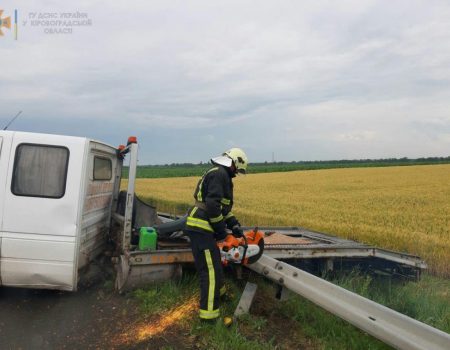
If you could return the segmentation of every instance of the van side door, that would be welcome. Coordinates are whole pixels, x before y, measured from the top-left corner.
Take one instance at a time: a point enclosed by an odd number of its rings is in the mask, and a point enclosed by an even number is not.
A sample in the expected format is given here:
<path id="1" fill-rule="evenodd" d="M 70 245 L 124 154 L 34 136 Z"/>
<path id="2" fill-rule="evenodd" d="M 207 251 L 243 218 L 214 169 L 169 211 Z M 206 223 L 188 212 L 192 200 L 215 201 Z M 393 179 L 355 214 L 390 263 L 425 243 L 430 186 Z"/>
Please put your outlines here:
<path id="1" fill-rule="evenodd" d="M 101 253 L 104 249 L 110 229 L 112 206 L 115 187 L 115 170 L 118 162 L 116 150 L 110 147 L 91 141 L 89 146 L 88 165 L 86 175 L 86 193 L 84 201 L 81 226 L 78 268 L 81 268 Z"/>

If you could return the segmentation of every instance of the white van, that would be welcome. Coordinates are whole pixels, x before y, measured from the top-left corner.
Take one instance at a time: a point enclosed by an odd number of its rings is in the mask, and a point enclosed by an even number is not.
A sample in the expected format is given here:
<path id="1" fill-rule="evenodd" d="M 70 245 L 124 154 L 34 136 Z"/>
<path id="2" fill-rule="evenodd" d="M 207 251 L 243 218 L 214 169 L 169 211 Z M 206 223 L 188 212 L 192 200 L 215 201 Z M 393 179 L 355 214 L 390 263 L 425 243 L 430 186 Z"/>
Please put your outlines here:
<path id="1" fill-rule="evenodd" d="M 114 192 L 118 194 L 122 163 L 118 158 L 116 148 L 88 138 L 7 131 L 0 131 L 0 285 L 22 287 L 54 289 L 73 291 L 77 289 L 78 271 L 103 250 L 110 227 Z"/>

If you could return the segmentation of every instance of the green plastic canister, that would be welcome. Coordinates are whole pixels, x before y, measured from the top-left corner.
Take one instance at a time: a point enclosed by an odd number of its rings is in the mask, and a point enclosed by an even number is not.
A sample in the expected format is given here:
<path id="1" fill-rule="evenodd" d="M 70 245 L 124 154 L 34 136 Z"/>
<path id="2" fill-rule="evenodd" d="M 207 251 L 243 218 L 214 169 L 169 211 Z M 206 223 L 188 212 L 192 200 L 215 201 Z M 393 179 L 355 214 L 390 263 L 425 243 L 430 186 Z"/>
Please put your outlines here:
<path id="1" fill-rule="evenodd" d="M 142 227 L 140 228 L 139 241 L 139 250 L 156 250 L 157 235 L 156 230 L 152 227 Z"/>

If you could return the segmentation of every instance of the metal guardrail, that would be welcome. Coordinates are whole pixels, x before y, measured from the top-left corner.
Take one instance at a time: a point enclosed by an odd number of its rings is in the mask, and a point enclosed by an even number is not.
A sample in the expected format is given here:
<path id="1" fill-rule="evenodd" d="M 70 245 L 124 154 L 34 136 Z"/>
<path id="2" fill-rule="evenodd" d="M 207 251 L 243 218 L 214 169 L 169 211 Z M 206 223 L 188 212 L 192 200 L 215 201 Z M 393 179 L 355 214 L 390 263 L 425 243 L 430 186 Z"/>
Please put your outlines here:
<path id="1" fill-rule="evenodd" d="M 416 320 L 333 284 L 290 265 L 264 255 L 256 262 L 248 267 L 279 284 L 306 298 L 330 312 L 340 317 L 366 332 L 397 349 L 414 350 L 448 350 L 450 346 L 450 335 Z"/>

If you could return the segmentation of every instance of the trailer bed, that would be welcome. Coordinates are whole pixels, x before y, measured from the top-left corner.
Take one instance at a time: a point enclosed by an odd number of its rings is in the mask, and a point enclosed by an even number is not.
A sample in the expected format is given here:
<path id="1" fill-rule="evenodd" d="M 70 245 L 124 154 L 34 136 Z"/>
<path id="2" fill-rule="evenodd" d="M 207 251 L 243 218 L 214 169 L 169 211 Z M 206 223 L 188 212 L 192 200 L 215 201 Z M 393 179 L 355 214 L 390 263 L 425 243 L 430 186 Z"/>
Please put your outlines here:
<path id="1" fill-rule="evenodd" d="M 283 239 L 270 241 L 270 236 L 265 241 L 265 254 L 277 259 L 310 258 L 364 258 L 373 257 L 421 269 L 426 269 L 427 265 L 420 257 L 410 254 L 397 252 L 379 248 L 369 245 L 323 233 L 313 231 L 298 227 L 261 227 L 260 230 L 267 233 L 274 232 L 289 237 L 290 241 L 286 242 Z"/>
<path id="2" fill-rule="evenodd" d="M 358 268 L 362 270 L 369 270 L 383 274 L 397 275 L 412 279 L 419 279 L 421 270 L 427 268 L 426 264 L 419 256 L 377 248 L 373 246 L 298 227 L 260 227 L 257 229 L 265 233 L 265 246 L 264 253 L 273 258 L 286 261 L 307 271 L 318 274 L 341 269 L 351 269 Z M 130 251 L 130 264 L 135 265 L 192 263 L 193 259 L 188 242 L 179 239 L 174 241 L 162 240 L 158 242 L 158 249 L 153 251 Z M 255 229 L 251 227 L 243 227 L 244 231 Z"/>

